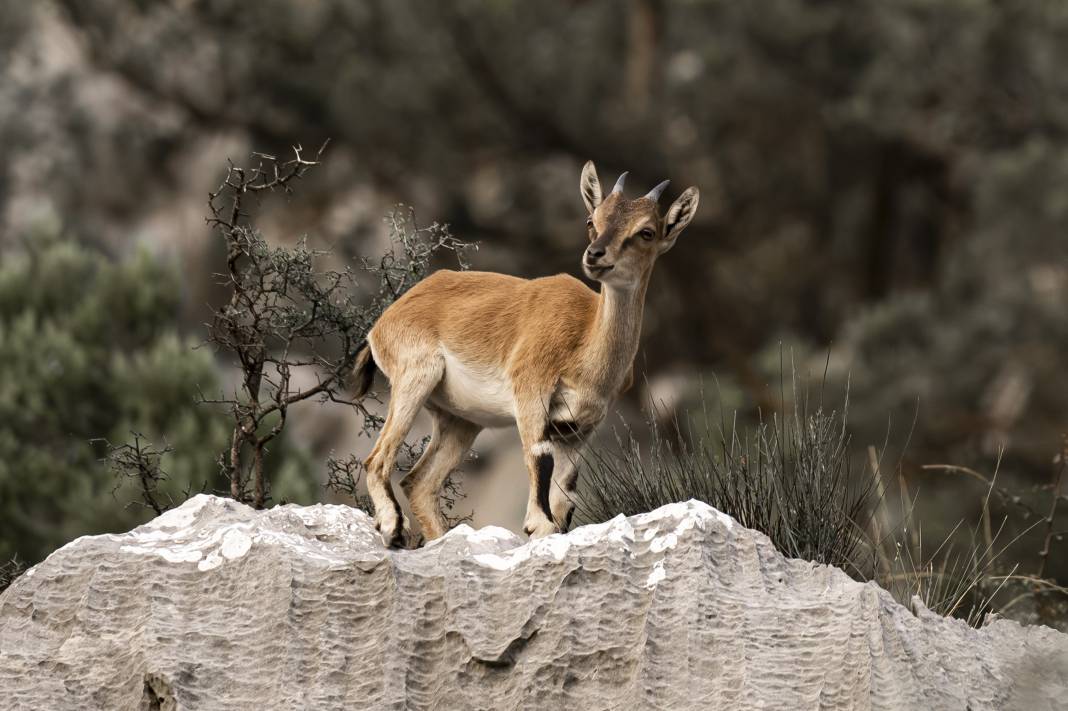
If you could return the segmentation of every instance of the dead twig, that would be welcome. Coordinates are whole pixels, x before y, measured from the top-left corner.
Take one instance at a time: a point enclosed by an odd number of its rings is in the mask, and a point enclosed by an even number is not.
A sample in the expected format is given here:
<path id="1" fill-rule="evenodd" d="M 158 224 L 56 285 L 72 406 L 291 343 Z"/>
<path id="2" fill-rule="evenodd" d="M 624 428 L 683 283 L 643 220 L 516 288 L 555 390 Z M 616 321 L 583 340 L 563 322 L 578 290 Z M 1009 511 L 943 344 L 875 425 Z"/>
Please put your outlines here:
<path id="1" fill-rule="evenodd" d="M 465 252 L 474 246 L 454 238 L 445 225 L 417 226 L 412 211 L 397 210 L 388 217 L 391 245 L 378 260 L 364 260 L 358 271 L 379 279 L 379 288 L 368 303 L 359 301 L 356 273 L 352 268 L 330 269 L 320 267 L 329 253 L 310 249 L 303 238 L 292 248 L 272 247 L 250 223 L 248 196 L 277 191 L 290 194 L 295 183 L 320 162 L 326 143 L 309 159 L 298 144 L 287 161 L 264 153 L 253 153 L 254 165 L 246 168 L 229 162 L 223 182 L 208 198 L 208 222 L 226 245 L 226 269 L 218 278 L 231 294 L 227 303 L 215 311 L 208 327 L 208 342 L 232 356 L 241 370 L 241 386 L 234 392 L 200 400 L 229 407 L 234 423 L 230 445 L 218 461 L 229 482 L 231 497 L 262 509 L 270 499 L 270 483 L 265 471 L 266 454 L 288 423 L 290 407 L 311 399 L 348 405 L 362 414 L 365 430 L 380 427 L 380 420 L 361 403 L 343 397 L 344 385 L 369 330 L 384 309 L 428 273 L 434 256 L 443 251 L 451 252 L 466 269 Z"/>

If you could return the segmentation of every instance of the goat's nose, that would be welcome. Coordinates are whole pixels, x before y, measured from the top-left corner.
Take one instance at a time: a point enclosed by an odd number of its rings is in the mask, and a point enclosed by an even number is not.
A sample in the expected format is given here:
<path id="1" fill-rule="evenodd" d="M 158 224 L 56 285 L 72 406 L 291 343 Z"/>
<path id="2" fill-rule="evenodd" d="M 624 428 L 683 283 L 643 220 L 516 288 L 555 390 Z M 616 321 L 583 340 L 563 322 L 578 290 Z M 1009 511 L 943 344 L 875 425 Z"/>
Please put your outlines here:
<path id="1" fill-rule="evenodd" d="M 587 257 L 592 260 L 598 259 L 604 256 L 606 252 L 605 248 L 598 246 L 592 245 L 587 248 Z"/>

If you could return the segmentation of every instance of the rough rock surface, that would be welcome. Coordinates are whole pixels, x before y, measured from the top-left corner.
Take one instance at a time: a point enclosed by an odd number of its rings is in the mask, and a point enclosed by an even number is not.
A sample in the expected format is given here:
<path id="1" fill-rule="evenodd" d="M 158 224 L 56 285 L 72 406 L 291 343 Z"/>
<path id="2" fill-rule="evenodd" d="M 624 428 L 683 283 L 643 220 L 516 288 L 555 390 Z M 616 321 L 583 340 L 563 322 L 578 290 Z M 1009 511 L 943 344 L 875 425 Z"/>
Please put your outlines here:
<path id="1" fill-rule="evenodd" d="M 527 543 L 503 529 L 460 527 L 420 551 L 387 551 L 364 513 L 344 506 L 280 507 L 260 513 L 228 500 L 199 496 L 128 534 L 81 537 L 20 577 L 0 598 L 0 706 L 6 709 L 225 709 L 512 708 L 1051 709 L 1068 705 L 1068 635 L 1000 620 L 980 630 L 923 611 L 918 618 L 874 585 L 857 583 L 837 569 L 782 557 L 766 537 L 695 501 Z"/>

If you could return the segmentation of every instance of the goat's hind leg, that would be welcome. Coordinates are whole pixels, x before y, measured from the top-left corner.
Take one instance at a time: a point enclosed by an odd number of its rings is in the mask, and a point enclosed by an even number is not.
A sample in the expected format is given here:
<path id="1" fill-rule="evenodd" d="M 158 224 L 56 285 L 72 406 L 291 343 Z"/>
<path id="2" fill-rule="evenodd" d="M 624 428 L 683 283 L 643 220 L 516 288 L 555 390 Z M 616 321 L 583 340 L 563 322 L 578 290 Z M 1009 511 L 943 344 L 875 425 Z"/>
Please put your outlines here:
<path id="1" fill-rule="evenodd" d="M 439 499 L 442 486 L 446 478 L 460 463 L 464 455 L 472 445 L 481 430 L 480 426 L 437 409 L 430 407 L 434 420 L 431 440 L 422 458 L 401 483 L 408 497 L 413 515 L 419 522 L 426 540 L 430 541 L 443 535 L 446 529 L 446 523 L 441 513 Z"/>
<path id="2" fill-rule="evenodd" d="M 419 411 L 442 377 L 443 365 L 439 355 L 431 353 L 418 360 L 413 359 L 404 367 L 396 368 L 394 376 L 391 380 L 391 393 L 387 417 L 375 446 L 365 462 L 368 492 L 374 504 L 376 526 L 388 546 L 401 547 L 406 544 L 407 526 L 391 483 L 391 476 L 395 466 L 398 450 L 409 432 Z"/>

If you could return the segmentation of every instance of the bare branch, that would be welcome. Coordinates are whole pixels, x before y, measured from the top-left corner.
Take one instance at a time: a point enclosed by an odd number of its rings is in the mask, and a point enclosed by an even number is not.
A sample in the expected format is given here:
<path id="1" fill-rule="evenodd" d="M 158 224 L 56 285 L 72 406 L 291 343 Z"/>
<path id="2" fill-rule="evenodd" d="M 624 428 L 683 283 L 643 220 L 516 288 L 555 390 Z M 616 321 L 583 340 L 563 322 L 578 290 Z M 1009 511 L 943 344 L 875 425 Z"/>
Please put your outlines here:
<path id="1" fill-rule="evenodd" d="M 468 244 L 454 238 L 443 224 L 419 227 L 411 210 L 397 210 L 387 218 L 392 245 L 376 261 L 364 260 L 360 270 L 377 277 L 381 287 L 366 304 L 357 300 L 358 288 L 353 268 L 327 269 L 319 266 L 330 254 L 310 249 L 304 239 L 291 248 L 272 247 L 250 223 L 245 198 L 267 191 L 291 192 L 293 184 L 320 162 L 326 143 L 309 160 L 300 145 L 294 146 L 292 157 L 285 161 L 266 153 L 253 153 L 254 166 L 244 167 L 228 162 L 225 176 L 217 190 L 209 194 L 207 223 L 214 228 L 227 246 L 226 269 L 218 279 L 230 292 L 230 300 L 215 312 L 209 325 L 207 342 L 232 355 L 242 370 L 241 389 L 231 396 L 209 399 L 199 392 L 199 402 L 228 406 L 235 420 L 229 451 L 219 459 L 223 472 L 230 479 L 232 497 L 262 508 L 270 498 L 269 478 L 263 470 L 265 447 L 283 433 L 290 405 L 313 398 L 354 407 L 363 417 L 365 432 L 377 429 L 381 422 L 360 403 L 347 400 L 341 392 L 369 330 L 383 310 L 427 273 L 436 254 L 450 251 L 465 269 Z M 301 387 L 293 383 L 294 368 L 314 369 L 317 384 Z"/>
<path id="2" fill-rule="evenodd" d="M 175 504 L 171 495 L 161 490 L 159 486 L 169 478 L 161 466 L 162 458 L 173 451 L 172 447 L 166 444 L 158 450 L 151 445 L 143 442 L 144 436 L 137 432 L 132 432 L 133 442 L 115 446 L 106 440 L 101 440 L 108 449 L 104 460 L 117 478 L 114 494 L 128 478 L 137 482 L 141 499 L 138 503 L 160 515 Z"/>

